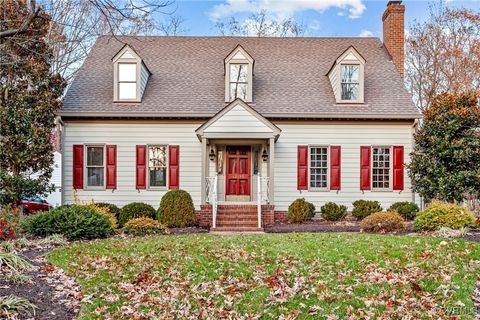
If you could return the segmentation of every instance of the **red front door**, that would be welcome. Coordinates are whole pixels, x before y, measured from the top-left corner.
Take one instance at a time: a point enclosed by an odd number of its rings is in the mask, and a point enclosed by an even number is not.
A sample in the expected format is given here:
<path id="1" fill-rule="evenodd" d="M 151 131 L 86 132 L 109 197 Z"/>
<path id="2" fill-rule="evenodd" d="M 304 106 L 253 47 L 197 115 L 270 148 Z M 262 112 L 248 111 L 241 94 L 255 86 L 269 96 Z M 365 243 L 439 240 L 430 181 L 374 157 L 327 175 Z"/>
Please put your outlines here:
<path id="1" fill-rule="evenodd" d="M 251 171 L 251 153 L 250 146 L 227 146 L 226 170 L 226 195 L 248 196 L 250 195 Z"/>

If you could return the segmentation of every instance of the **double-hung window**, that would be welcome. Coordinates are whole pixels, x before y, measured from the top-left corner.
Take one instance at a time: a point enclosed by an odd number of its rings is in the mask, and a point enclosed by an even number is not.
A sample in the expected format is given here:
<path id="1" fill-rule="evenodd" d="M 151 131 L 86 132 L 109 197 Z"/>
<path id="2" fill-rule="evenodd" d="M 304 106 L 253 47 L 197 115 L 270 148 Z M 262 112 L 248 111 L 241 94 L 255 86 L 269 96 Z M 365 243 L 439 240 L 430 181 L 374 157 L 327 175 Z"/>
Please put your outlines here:
<path id="1" fill-rule="evenodd" d="M 373 154 L 372 163 L 372 189 L 390 189 L 391 167 L 391 147 L 372 147 Z"/>
<path id="2" fill-rule="evenodd" d="M 167 187 L 167 146 L 163 145 L 164 146 L 148 146 L 148 155 L 149 187 L 155 188 L 156 187 Z"/>
<path id="3" fill-rule="evenodd" d="M 137 63 L 118 63 L 118 100 L 133 100 L 137 99 Z"/>
<path id="4" fill-rule="evenodd" d="M 238 98 L 243 99 L 241 100 L 247 101 L 248 79 L 248 64 L 243 64 L 233 63 L 229 65 L 230 67 L 230 78 L 229 82 L 230 88 L 230 100 L 232 101 Z"/>
<path id="5" fill-rule="evenodd" d="M 87 173 L 86 182 L 87 187 L 104 187 L 105 178 L 104 180 L 105 172 L 105 167 L 104 146 L 86 146 L 86 169 Z"/>
<path id="6" fill-rule="evenodd" d="M 359 95 L 360 65 L 341 65 L 341 100 L 348 101 L 355 101 L 359 100 Z"/>
<path id="7" fill-rule="evenodd" d="M 328 147 L 324 146 L 311 146 L 310 149 L 310 188 L 317 189 L 326 189 L 328 186 Z"/>

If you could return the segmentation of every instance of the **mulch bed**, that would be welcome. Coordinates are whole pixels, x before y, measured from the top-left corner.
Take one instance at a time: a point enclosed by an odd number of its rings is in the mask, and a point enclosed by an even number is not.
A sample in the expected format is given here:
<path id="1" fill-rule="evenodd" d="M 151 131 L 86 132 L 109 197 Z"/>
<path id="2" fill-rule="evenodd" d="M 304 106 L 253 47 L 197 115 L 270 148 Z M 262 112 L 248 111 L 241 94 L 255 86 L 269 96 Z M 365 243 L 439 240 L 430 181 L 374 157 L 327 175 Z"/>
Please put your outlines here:
<path id="1" fill-rule="evenodd" d="M 0 277 L 0 296 L 15 295 L 27 299 L 32 303 L 36 305 L 35 315 L 19 315 L 17 319 L 53 320 L 51 319 L 59 320 L 74 319 L 79 311 L 81 300 L 81 295 L 79 287 L 74 280 L 69 277 L 61 270 L 46 263 L 44 257 L 46 253 L 55 247 L 31 247 L 21 251 L 18 255 L 35 265 L 33 269 L 22 273 L 30 277 L 32 283 L 13 283 Z"/>
<path id="2" fill-rule="evenodd" d="M 169 231 L 171 235 L 186 234 L 204 233 L 208 233 L 209 231 L 208 229 L 199 227 L 187 227 L 183 228 L 169 228 Z"/>
<path id="3" fill-rule="evenodd" d="M 303 223 L 279 223 L 265 227 L 265 232 L 270 233 L 279 233 L 302 232 L 360 232 L 360 227 L 358 221 L 347 221 L 333 222 L 316 219 Z M 401 234 L 413 232 L 413 228 L 411 223 L 407 223 L 407 230 Z"/>

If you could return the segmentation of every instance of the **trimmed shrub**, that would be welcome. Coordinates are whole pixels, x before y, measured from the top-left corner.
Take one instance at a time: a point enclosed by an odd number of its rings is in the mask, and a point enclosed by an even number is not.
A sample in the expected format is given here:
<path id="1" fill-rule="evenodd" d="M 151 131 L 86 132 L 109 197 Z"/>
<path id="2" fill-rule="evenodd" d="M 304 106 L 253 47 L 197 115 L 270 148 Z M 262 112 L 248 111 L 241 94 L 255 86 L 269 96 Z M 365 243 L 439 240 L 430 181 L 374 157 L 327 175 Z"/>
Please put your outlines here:
<path id="1" fill-rule="evenodd" d="M 124 226 L 130 219 L 142 217 L 147 217 L 155 219 L 156 211 L 151 205 L 144 203 L 137 202 L 133 202 L 121 208 L 119 217 L 118 221 L 120 226 Z"/>
<path id="2" fill-rule="evenodd" d="M 170 190 L 162 197 L 159 208 L 157 212 L 157 219 L 162 223 L 169 227 L 182 227 L 193 226 L 196 222 L 195 211 L 192 199 L 189 193 L 183 190 Z"/>
<path id="3" fill-rule="evenodd" d="M 97 213 L 102 214 L 108 217 L 109 220 L 113 229 L 117 229 L 118 227 L 118 222 L 115 213 L 111 212 L 108 207 L 101 207 L 99 206 L 95 203 L 87 205 L 86 206 L 94 209 Z"/>
<path id="4" fill-rule="evenodd" d="M 297 199 L 288 207 L 287 220 L 292 223 L 298 223 L 307 221 L 314 217 L 315 213 L 315 206 L 311 203 L 302 198 Z"/>
<path id="5" fill-rule="evenodd" d="M 322 216 L 325 220 L 334 221 L 340 220 L 344 218 L 346 216 L 347 212 L 347 207 L 343 205 L 336 205 L 338 204 L 331 202 L 327 203 L 321 207 L 321 212 Z"/>
<path id="6" fill-rule="evenodd" d="M 399 213 L 395 212 L 376 212 L 366 217 L 360 222 L 360 226 L 363 231 L 368 232 L 376 233 L 393 232 L 397 232 L 404 231 L 406 226 L 405 225 L 404 219 Z"/>
<path id="7" fill-rule="evenodd" d="M 453 229 L 458 229 L 466 227 L 474 227 L 476 223 L 475 219 L 472 213 L 466 208 L 458 205 L 442 203 L 434 200 L 422 213 L 418 214 L 414 221 L 414 231 L 432 231 L 440 229 L 442 227 L 447 227 Z"/>
<path id="8" fill-rule="evenodd" d="M 104 202 L 99 202 L 94 204 L 98 207 L 104 208 L 108 208 L 108 210 L 116 216 L 117 220 L 119 219 L 120 212 L 120 208 L 117 206 L 113 204 Z"/>
<path id="9" fill-rule="evenodd" d="M 44 237 L 56 234 L 61 234 L 70 240 L 83 239 L 92 239 L 105 237 L 112 233 L 113 229 L 108 216 L 104 214 L 99 213 L 93 208 L 86 206 L 70 205 L 72 206 L 58 208 L 47 211 L 28 218 L 25 222 L 24 227 L 25 231 L 30 234 L 36 236 Z"/>
<path id="10" fill-rule="evenodd" d="M 406 219 L 409 220 L 413 220 L 418 212 L 419 212 L 419 208 L 418 205 L 412 202 L 397 202 L 393 204 L 392 204 L 389 209 L 388 211 L 392 211 L 397 212 Z"/>
<path id="11" fill-rule="evenodd" d="M 168 228 L 159 222 L 153 219 L 146 217 L 141 217 L 139 218 L 134 218 L 129 220 L 124 226 L 123 231 L 128 234 L 135 235 L 144 235 L 159 234 L 163 234 L 168 233 Z"/>
<path id="12" fill-rule="evenodd" d="M 352 203 L 354 207 L 352 211 L 352 215 L 361 220 L 370 215 L 374 213 L 383 211 L 383 209 L 380 205 L 378 201 L 364 200 L 358 200 Z"/>

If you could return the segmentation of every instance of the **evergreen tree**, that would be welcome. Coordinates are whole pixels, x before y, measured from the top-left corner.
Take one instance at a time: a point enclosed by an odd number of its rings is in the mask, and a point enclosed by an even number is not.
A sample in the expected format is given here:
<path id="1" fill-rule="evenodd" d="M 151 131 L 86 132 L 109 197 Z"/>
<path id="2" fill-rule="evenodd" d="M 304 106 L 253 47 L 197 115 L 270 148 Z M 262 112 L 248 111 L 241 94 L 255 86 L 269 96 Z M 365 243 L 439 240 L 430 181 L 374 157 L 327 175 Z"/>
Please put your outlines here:
<path id="1" fill-rule="evenodd" d="M 415 135 L 415 144 L 410 163 L 408 167 L 414 190 L 420 194 L 426 200 L 437 199 L 451 202 L 464 200 L 468 196 L 480 196 L 480 108 L 478 104 L 478 98 L 474 93 L 452 94 L 443 93 L 432 99 L 431 104 L 424 112 L 423 123 Z"/>
<path id="2" fill-rule="evenodd" d="M 7 30 L 20 30 L 0 39 L 0 199 L 0 203 L 19 205 L 22 195 L 29 196 L 37 194 L 45 194 L 51 190 L 50 180 L 53 162 L 53 146 L 51 142 L 51 135 L 55 126 L 55 112 L 60 106 L 65 83 L 62 77 L 51 72 L 52 51 L 46 41 L 46 37 L 51 19 L 41 8 L 33 15 L 26 1 L 7 0 L 2 2 L 0 10 L 2 18 L 0 22 L 0 31 Z"/>

